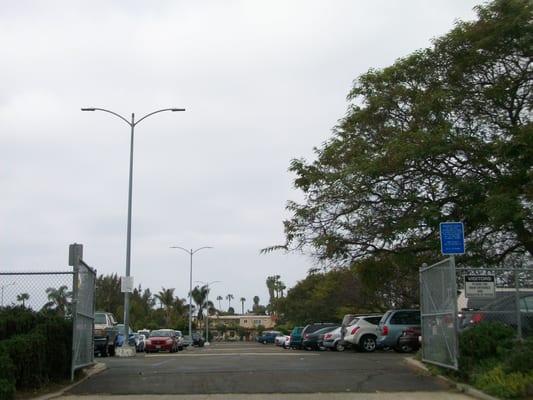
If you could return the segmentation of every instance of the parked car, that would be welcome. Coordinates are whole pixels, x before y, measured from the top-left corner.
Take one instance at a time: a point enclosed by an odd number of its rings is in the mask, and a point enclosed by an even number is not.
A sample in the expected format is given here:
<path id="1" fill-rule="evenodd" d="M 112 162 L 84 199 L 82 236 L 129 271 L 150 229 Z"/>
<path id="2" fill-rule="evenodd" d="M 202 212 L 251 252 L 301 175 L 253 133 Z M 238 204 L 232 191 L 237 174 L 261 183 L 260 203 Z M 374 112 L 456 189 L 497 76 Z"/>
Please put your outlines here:
<path id="1" fill-rule="evenodd" d="M 421 336 L 421 327 L 411 327 L 404 330 L 401 335 L 398 341 L 399 348 L 410 348 L 414 351 L 416 351 L 420 348 L 421 344 L 420 336 Z"/>
<path id="2" fill-rule="evenodd" d="M 192 337 L 193 342 L 193 346 L 203 347 L 205 343 L 205 341 L 203 337 L 200 333 L 196 332 L 193 332 Z"/>
<path id="3" fill-rule="evenodd" d="M 282 335 L 282 333 L 278 331 L 265 331 L 259 336 L 258 336 L 256 340 L 260 343 L 266 344 L 269 343 L 274 343 L 275 341 L 276 336 Z"/>
<path id="4" fill-rule="evenodd" d="M 179 351 L 183 350 L 184 346 L 184 338 L 182 332 L 178 330 L 175 330 L 177 343 L 178 343 L 178 349 Z"/>
<path id="5" fill-rule="evenodd" d="M 498 292 L 498 296 L 490 302 L 484 304 L 480 306 L 472 299 L 468 299 L 468 308 L 461 311 L 459 326 L 461 330 L 480 323 L 484 321 L 499 321 L 516 329 L 518 323 L 516 301 L 516 293 L 504 292 Z M 529 292 L 521 292 L 519 295 L 519 302 L 522 331 L 524 336 L 528 336 L 533 335 L 533 293 Z"/>
<path id="6" fill-rule="evenodd" d="M 275 343 L 277 346 L 286 347 L 285 345 L 289 339 L 290 337 L 290 336 L 282 334 L 281 334 L 275 337 Z"/>
<path id="7" fill-rule="evenodd" d="M 345 333 L 343 339 L 343 344 L 347 344 L 363 352 L 373 352 L 377 346 L 377 341 L 379 334 L 379 330 L 378 325 L 383 315 L 368 315 L 366 316 L 359 316 L 351 320 L 349 325 L 345 327 Z"/>
<path id="8" fill-rule="evenodd" d="M 117 344 L 118 347 L 122 347 L 124 345 L 125 341 L 125 328 L 124 324 L 117 324 L 118 331 Z M 128 345 L 132 347 L 136 347 L 136 342 L 133 331 L 129 326 L 128 333 Z"/>
<path id="9" fill-rule="evenodd" d="M 100 311 L 94 313 L 94 329 L 93 333 L 94 339 L 94 349 L 95 353 L 99 353 L 102 357 L 113 356 L 115 355 L 115 350 L 117 345 L 118 333 L 117 323 L 113 314 L 111 313 Z"/>
<path id="10" fill-rule="evenodd" d="M 286 335 L 285 344 L 284 342 L 283 348 L 288 349 L 290 348 L 291 338 L 291 336 L 290 335 Z"/>
<path id="11" fill-rule="evenodd" d="M 175 331 L 170 329 L 159 329 L 151 332 L 149 338 L 145 342 L 145 351 L 146 353 L 162 351 L 168 351 L 171 353 L 178 351 L 178 346 Z"/>
<path id="12" fill-rule="evenodd" d="M 290 345 L 289 343 L 290 348 L 296 349 L 300 349 L 302 345 L 302 339 L 303 341 L 302 332 L 304 328 L 305 327 L 298 326 L 294 327 L 290 334 Z"/>
<path id="13" fill-rule="evenodd" d="M 303 347 L 303 341 L 309 337 L 309 335 L 310 335 L 320 329 L 327 327 L 335 327 L 335 328 L 339 326 L 339 324 L 335 323 L 311 323 L 313 324 L 306 325 L 303 329 L 301 334 L 302 336 L 302 342 L 301 347 Z"/>
<path id="14" fill-rule="evenodd" d="M 189 335 L 184 335 L 183 338 L 183 347 L 186 347 L 193 346 L 193 338 Z"/>
<path id="15" fill-rule="evenodd" d="M 144 352 L 146 336 L 143 334 L 136 333 L 136 351 L 139 352 Z"/>
<path id="16" fill-rule="evenodd" d="M 420 310 L 410 309 L 408 310 L 389 310 L 384 314 L 379 323 L 379 327 L 380 335 L 377 341 L 377 346 L 383 348 L 392 348 L 396 351 L 401 352 L 409 352 L 413 351 L 413 348 L 405 344 L 399 344 L 399 338 L 406 329 L 415 327 L 420 329 Z"/>
<path id="17" fill-rule="evenodd" d="M 322 346 L 327 349 L 339 351 L 341 352 L 345 350 L 345 345 L 341 337 L 342 326 L 341 326 L 325 334 L 322 341 Z"/>
<path id="18" fill-rule="evenodd" d="M 332 326 L 327 326 L 315 331 L 311 333 L 306 334 L 303 339 L 302 345 L 304 349 L 309 350 L 318 350 L 323 347 L 322 345 L 322 341 L 325 334 L 334 330 L 340 326 L 338 325 L 334 325 Z"/>

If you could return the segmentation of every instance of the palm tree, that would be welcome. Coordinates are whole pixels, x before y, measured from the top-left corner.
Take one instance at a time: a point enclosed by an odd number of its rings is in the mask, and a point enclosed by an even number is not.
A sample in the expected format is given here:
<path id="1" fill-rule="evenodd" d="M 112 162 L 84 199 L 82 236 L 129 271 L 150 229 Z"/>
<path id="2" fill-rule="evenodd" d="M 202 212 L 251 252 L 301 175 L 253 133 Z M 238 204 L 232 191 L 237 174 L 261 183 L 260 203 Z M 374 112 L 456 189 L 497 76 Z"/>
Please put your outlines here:
<path id="1" fill-rule="evenodd" d="M 216 299 L 219 303 L 219 309 L 223 308 L 221 306 L 221 302 L 223 299 L 223 297 L 219 295 L 219 297 L 218 295 Z"/>
<path id="2" fill-rule="evenodd" d="M 175 301 L 174 294 L 175 288 L 166 289 L 163 287 L 161 288 L 163 289 L 153 296 L 160 301 L 161 306 L 165 308 L 165 320 L 167 325 L 169 327 L 172 313 L 172 309 Z"/>
<path id="3" fill-rule="evenodd" d="M 253 305 L 252 309 L 253 313 L 257 313 L 257 312 L 259 305 L 260 299 L 257 295 L 253 297 Z"/>
<path id="4" fill-rule="evenodd" d="M 205 309 L 209 312 L 209 305 L 207 301 L 208 295 L 210 290 L 207 284 L 201 287 L 197 286 L 192 290 L 191 295 L 194 301 L 198 305 L 197 312 L 197 320 L 199 321 L 203 320 L 203 310 Z"/>
<path id="5" fill-rule="evenodd" d="M 43 307 L 44 310 L 55 310 L 59 315 L 64 316 L 68 315 L 70 312 L 70 307 L 71 303 L 69 300 L 72 296 L 72 292 L 67 290 L 69 289 L 65 284 L 57 289 L 51 288 L 45 289 L 48 296 L 48 301 Z"/>
<path id="6" fill-rule="evenodd" d="M 244 316 L 244 304 L 246 300 L 246 298 L 242 297 L 241 296 L 240 301 L 242 305 L 242 313 Z"/>
<path id="7" fill-rule="evenodd" d="M 228 311 L 231 306 L 231 300 L 235 298 L 234 297 L 232 294 L 228 294 L 227 293 L 226 298 L 228 301 Z"/>
<path id="8" fill-rule="evenodd" d="M 29 294 L 27 293 L 22 293 L 18 295 L 17 296 L 17 301 L 22 302 L 22 306 L 25 307 L 25 300 L 28 300 L 29 298 Z"/>

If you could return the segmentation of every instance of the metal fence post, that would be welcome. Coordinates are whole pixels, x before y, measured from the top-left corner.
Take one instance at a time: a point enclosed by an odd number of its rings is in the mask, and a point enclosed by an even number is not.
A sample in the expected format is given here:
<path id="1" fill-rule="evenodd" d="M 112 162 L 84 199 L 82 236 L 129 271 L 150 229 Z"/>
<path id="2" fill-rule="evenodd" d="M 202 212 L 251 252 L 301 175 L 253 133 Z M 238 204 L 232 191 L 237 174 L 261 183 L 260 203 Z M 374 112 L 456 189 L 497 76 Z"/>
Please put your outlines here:
<path id="1" fill-rule="evenodd" d="M 516 305 L 517 327 L 517 338 L 519 341 L 523 341 L 522 326 L 521 314 L 520 301 L 520 291 L 519 274 L 518 269 L 514 269 L 514 273 L 516 300 Z"/>
<path id="2" fill-rule="evenodd" d="M 74 381 L 74 377 L 76 361 L 76 350 L 78 338 L 77 327 L 77 306 L 79 295 L 78 289 L 79 283 L 79 265 L 83 250 L 83 245 L 74 243 L 69 246 L 69 263 L 73 268 L 74 272 L 73 277 L 72 302 L 72 307 L 71 311 L 72 315 L 72 336 L 71 369 L 71 381 Z"/>

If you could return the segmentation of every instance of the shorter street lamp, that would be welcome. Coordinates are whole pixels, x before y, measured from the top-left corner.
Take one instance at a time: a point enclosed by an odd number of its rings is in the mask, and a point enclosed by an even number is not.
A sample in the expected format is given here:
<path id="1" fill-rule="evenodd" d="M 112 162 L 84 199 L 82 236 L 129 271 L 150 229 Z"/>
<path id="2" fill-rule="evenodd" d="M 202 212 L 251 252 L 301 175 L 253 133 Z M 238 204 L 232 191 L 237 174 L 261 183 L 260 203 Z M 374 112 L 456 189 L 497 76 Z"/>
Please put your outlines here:
<path id="1" fill-rule="evenodd" d="M 193 259 L 193 255 L 199 251 L 206 249 L 210 249 L 214 248 L 210 246 L 206 246 L 195 249 L 188 249 L 178 246 L 171 246 L 170 248 L 174 249 L 178 249 L 183 251 L 189 254 L 190 258 L 190 276 L 189 299 L 189 334 L 192 339 L 192 279 Z"/>
<path id="2" fill-rule="evenodd" d="M 207 303 L 206 310 L 207 308 L 206 319 L 206 331 L 205 344 L 209 345 L 209 338 L 208 334 L 209 326 L 209 299 L 208 301 L 209 295 L 209 286 L 216 283 L 221 283 L 221 281 L 214 281 L 208 282 L 200 281 L 196 281 L 197 283 L 201 283 L 207 286 L 206 305 Z"/>

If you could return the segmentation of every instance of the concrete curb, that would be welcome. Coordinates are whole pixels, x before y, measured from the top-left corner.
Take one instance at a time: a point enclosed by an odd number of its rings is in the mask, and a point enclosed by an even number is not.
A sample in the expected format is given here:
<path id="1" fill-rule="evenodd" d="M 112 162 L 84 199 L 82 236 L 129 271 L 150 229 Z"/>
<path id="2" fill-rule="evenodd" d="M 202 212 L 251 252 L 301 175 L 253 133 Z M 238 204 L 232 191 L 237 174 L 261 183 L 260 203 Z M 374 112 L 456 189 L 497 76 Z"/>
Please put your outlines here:
<path id="1" fill-rule="evenodd" d="M 86 376 L 74 383 L 58 391 L 50 393 L 37 397 L 31 399 L 35 400 L 47 400 L 62 396 L 66 392 L 80 384 L 95 375 L 104 371 L 108 367 L 103 363 L 95 363 L 93 366 L 85 368 Z"/>
<path id="2" fill-rule="evenodd" d="M 500 400 L 497 398 L 492 396 L 485 393 L 466 384 L 456 382 L 442 375 L 436 375 L 436 377 L 446 382 L 453 387 L 454 387 L 460 392 L 481 400 Z M 428 368 L 421 362 L 411 357 L 407 357 L 404 359 L 406 363 L 415 368 L 422 371 L 427 374 L 431 374 Z"/>

